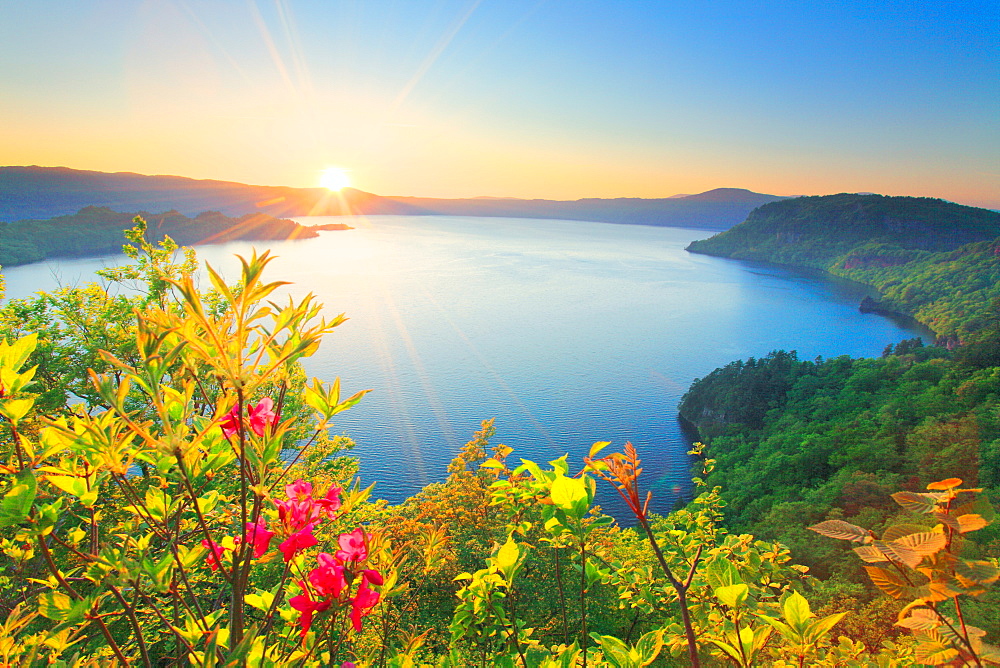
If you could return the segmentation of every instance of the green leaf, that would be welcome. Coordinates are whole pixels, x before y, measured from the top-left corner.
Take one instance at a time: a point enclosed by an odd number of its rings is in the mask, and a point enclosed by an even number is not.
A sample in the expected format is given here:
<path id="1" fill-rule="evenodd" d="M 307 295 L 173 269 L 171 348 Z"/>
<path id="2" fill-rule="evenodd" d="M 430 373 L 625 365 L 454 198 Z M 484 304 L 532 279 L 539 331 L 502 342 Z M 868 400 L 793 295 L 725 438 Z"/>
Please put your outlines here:
<path id="1" fill-rule="evenodd" d="M 568 454 L 565 454 L 557 459 L 556 459 L 549 462 L 550 465 L 553 466 L 554 470 L 563 475 L 567 475 L 569 471 L 569 465 L 567 461 Z"/>
<path id="2" fill-rule="evenodd" d="M 814 643 L 819 640 L 824 636 L 846 615 L 846 611 L 842 613 L 835 613 L 814 621 L 809 626 L 808 633 Z"/>
<path id="3" fill-rule="evenodd" d="M 721 649 L 731 658 L 735 661 L 737 665 L 743 665 L 743 659 L 738 649 L 723 641 L 715 639 L 709 638 L 707 640 Z"/>
<path id="4" fill-rule="evenodd" d="M 802 595 L 797 592 L 793 591 L 786 599 L 783 605 L 783 616 L 790 626 L 800 631 L 809 619 L 814 616 L 810 609 L 809 603 Z"/>
<path id="5" fill-rule="evenodd" d="M 5 340 L 0 347 L 0 363 L 16 370 L 20 368 L 34 350 L 36 346 L 38 336 L 36 331 L 17 340 L 12 345 L 8 345 Z"/>
<path id="6" fill-rule="evenodd" d="M 72 600 L 66 595 L 60 592 L 52 591 L 46 591 L 39 596 L 38 605 L 39 613 L 46 618 L 56 621 L 62 621 L 66 619 L 72 608 Z"/>
<path id="7" fill-rule="evenodd" d="M 65 622 L 76 622 L 82 620 L 87 606 L 87 600 L 75 602 L 69 596 L 57 591 L 47 591 L 38 597 L 38 608 L 41 615 L 54 621 Z"/>
<path id="8" fill-rule="evenodd" d="M 27 519 L 36 496 L 37 488 L 37 483 L 31 469 L 25 469 L 15 476 L 16 481 L 0 502 L 0 527 L 11 526 L 22 523 Z"/>
<path id="9" fill-rule="evenodd" d="M 269 610 L 275 595 L 267 591 L 258 589 L 256 593 L 246 594 L 244 597 L 245 602 L 252 607 L 265 612 Z"/>
<path id="10" fill-rule="evenodd" d="M 798 642 L 800 636 L 797 632 L 784 623 L 775 618 L 761 614 L 756 615 L 778 631 L 778 633 L 790 643 L 794 643 Z"/>
<path id="11" fill-rule="evenodd" d="M 62 475 L 48 475 L 45 480 L 59 489 L 67 493 L 77 497 L 82 497 L 87 491 L 86 481 L 76 476 Z"/>
<path id="12" fill-rule="evenodd" d="M 636 668 L 640 665 L 639 661 L 634 658 L 630 655 L 629 649 L 620 639 L 610 636 L 599 635 L 595 633 L 590 636 L 595 639 L 599 644 L 604 655 L 604 658 L 617 668 Z"/>

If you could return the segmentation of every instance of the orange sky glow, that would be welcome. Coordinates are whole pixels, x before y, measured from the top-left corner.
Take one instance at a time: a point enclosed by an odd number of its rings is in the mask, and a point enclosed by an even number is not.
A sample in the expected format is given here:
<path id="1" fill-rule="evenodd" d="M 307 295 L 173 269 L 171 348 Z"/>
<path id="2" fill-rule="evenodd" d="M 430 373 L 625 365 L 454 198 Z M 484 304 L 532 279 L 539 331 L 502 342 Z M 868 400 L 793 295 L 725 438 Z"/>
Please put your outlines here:
<path id="1" fill-rule="evenodd" d="M 318 186 L 321 171 L 332 164 L 349 170 L 351 186 L 382 195 L 445 197 L 504 196 L 528 198 L 661 197 L 731 186 L 777 195 L 859 192 L 940 197 L 966 204 L 1000 208 L 1000 161 L 997 82 L 988 80 L 999 58 L 973 11 L 940 17 L 951 36 L 937 42 L 891 13 L 866 19 L 889 27 L 875 45 L 856 22 L 856 2 L 833 3 L 852 10 L 832 17 L 769 12 L 735 19 L 727 34 L 709 10 L 680 12 L 607 4 L 608 16 L 568 14 L 563 7 L 520 1 L 498 6 L 483 2 L 409 3 L 395 15 L 381 7 L 344 2 L 250 2 L 235 9 L 225 3 L 146 0 L 127 12 L 111 0 L 67 4 L 58 14 L 13 3 L 0 8 L 0 51 L 7 65 L 0 79 L 0 125 L 10 130 L 0 134 L 0 164 L 53 166 L 218 179 L 265 185 Z M 771 39 L 779 54 L 743 50 L 777 20 L 804 34 L 803 40 Z M 830 45 L 805 38 L 835 20 Z M 850 61 L 852 48 L 870 61 Z"/>

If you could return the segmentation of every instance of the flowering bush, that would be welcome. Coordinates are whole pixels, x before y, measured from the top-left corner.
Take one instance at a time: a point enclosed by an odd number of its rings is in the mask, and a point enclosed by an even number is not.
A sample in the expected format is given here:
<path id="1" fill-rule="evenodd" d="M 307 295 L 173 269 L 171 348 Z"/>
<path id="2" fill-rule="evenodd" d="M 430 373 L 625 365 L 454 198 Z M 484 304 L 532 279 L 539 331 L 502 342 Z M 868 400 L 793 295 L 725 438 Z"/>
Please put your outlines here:
<path id="1" fill-rule="evenodd" d="M 368 493 L 345 479 L 333 480 L 316 496 L 308 479 L 290 480 L 296 472 L 327 480 L 343 468 L 309 458 L 306 449 L 326 444 L 330 418 L 358 403 L 364 391 L 342 400 L 338 384 L 300 383 L 299 361 L 315 351 L 321 338 L 344 320 L 323 321 L 311 298 L 281 306 L 262 303 L 281 283 L 263 283 L 260 276 L 269 259 L 266 254 L 243 261 L 240 285 L 231 289 L 209 268 L 215 294 L 202 296 L 189 273 L 162 278 L 167 288 L 134 319 L 135 353 L 126 361 L 107 351 L 101 354 L 110 371 L 90 374 L 97 401 L 52 416 L 39 415 L 30 386 L 36 369 L 23 367 L 38 345 L 35 335 L 0 345 L 0 409 L 6 429 L 0 526 L 8 528 L 1 547 L 8 560 L 7 581 L 21 586 L 17 596 L 24 604 L 37 599 L 38 609 L 21 630 L 37 632 L 21 645 L 31 659 L 74 651 L 88 657 L 149 665 L 174 662 L 327 665 L 338 657 L 353 657 L 355 643 L 365 632 L 364 619 L 383 597 L 385 544 L 349 520 Z M 294 404 L 312 414 L 309 438 L 301 437 L 301 413 L 282 421 L 283 411 Z M 302 590 L 298 596 L 286 596 L 289 585 Z"/>

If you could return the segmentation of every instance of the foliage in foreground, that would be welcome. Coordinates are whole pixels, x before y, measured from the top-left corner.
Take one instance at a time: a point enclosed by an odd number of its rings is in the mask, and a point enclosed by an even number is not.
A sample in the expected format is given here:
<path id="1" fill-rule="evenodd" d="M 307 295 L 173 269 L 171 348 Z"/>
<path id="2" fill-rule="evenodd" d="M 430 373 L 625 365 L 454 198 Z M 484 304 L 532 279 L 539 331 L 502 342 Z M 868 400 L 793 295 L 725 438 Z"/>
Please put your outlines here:
<path id="1" fill-rule="evenodd" d="M 511 449 L 491 443 L 491 422 L 458 455 L 446 479 L 396 508 L 373 502 L 352 481 L 355 465 L 337 451 L 347 443 L 327 436 L 331 418 L 360 401 L 364 391 L 342 400 L 339 383 L 305 382 L 299 364 L 343 318 L 324 321 L 311 298 L 282 305 L 265 301 L 281 284 L 262 281 L 267 255 L 244 260 L 240 284 L 229 287 L 209 268 L 213 292 L 203 295 L 195 286 L 190 265 L 172 266 L 167 253 L 147 245 L 136 231 L 136 265 L 112 276 L 140 280 L 146 290 L 103 312 L 94 305 L 111 298 L 97 287 L 65 292 L 56 300 L 15 304 L 49 325 L 0 344 L 2 599 L 6 622 L 0 628 L 0 661 L 4 665 L 151 665 L 620 666 L 671 665 L 881 666 L 1000 663 L 981 632 L 962 620 L 962 600 L 982 596 L 999 574 L 995 560 L 968 557 L 970 534 L 989 523 L 989 505 L 955 481 L 937 482 L 930 492 L 895 499 L 922 516 L 915 529 L 900 524 L 878 538 L 851 524 L 815 527 L 860 542 L 875 584 L 908 604 L 898 625 L 914 634 L 876 645 L 831 633 L 843 612 L 814 613 L 805 595 L 814 582 L 783 545 L 725 531 L 719 491 L 697 478 L 698 494 L 689 507 L 664 518 L 650 515 L 639 487 L 641 464 L 634 449 L 599 457 L 606 443 L 597 443 L 578 471 L 563 457 L 544 465 L 513 459 Z M 636 517 L 637 529 L 621 528 L 592 504 L 597 483 L 614 484 Z M 89 390 L 69 365 L 56 383 L 36 374 L 71 344 L 90 354 Z M 78 321 L 53 315 L 52 306 L 76 299 L 95 320 Z M 101 353 L 86 334 L 102 322 L 118 329 Z M 79 388 L 84 403 L 67 406 L 66 387 Z"/>

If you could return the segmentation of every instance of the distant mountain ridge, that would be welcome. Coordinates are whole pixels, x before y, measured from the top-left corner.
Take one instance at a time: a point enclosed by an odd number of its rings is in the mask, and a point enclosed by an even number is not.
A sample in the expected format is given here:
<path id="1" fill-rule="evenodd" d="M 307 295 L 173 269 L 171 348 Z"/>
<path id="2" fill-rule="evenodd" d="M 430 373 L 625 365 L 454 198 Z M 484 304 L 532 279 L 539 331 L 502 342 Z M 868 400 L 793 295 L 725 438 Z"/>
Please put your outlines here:
<path id="1" fill-rule="evenodd" d="M 86 206 L 100 206 L 118 210 L 176 211 L 189 216 L 205 211 L 218 211 L 230 216 L 260 213 L 282 218 L 311 215 L 451 215 L 562 219 L 723 230 L 742 221 L 752 209 L 783 198 L 736 188 L 721 188 L 694 195 L 651 199 L 635 198 L 556 200 L 479 197 L 462 199 L 381 196 L 350 188 L 335 194 L 321 188 L 296 188 L 280 186 L 260 186 L 213 180 L 198 180 L 175 176 L 150 176 L 125 172 L 111 173 L 77 170 L 60 167 L 0 167 L 0 221 L 49 218 L 71 214 Z"/>

